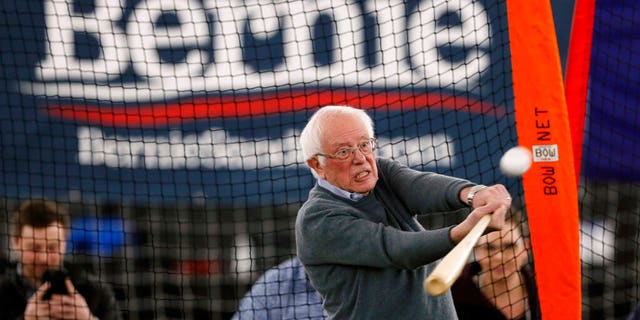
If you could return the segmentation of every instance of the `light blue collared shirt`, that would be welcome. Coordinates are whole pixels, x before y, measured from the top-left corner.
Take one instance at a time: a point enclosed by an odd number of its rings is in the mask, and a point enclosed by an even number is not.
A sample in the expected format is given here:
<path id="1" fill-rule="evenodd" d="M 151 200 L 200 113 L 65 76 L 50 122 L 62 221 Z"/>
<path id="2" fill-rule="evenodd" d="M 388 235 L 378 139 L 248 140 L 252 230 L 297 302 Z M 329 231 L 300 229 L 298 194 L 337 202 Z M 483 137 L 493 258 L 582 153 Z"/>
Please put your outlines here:
<path id="1" fill-rule="evenodd" d="M 318 178 L 317 181 L 319 186 L 320 186 L 331 192 L 336 195 L 343 198 L 348 199 L 355 202 L 363 198 L 364 196 L 363 194 L 354 192 L 350 192 L 333 185 L 331 183 L 324 179 Z"/>
<path id="2" fill-rule="evenodd" d="M 249 291 L 241 300 L 237 311 L 231 320 L 270 320 L 274 319 L 291 320 L 299 319 L 314 320 L 324 320 L 328 317 L 323 309 L 321 296 L 316 291 L 306 277 L 305 270 L 299 259 L 294 257 L 270 269 L 256 281 Z"/>

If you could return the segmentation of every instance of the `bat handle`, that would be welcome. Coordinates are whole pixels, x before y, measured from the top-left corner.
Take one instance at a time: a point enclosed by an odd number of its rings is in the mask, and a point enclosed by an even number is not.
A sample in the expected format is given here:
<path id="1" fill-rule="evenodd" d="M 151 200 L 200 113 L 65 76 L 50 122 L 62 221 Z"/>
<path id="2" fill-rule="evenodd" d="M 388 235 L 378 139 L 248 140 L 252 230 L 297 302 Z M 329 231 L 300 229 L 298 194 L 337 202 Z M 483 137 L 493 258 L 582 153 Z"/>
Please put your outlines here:
<path id="1" fill-rule="evenodd" d="M 434 296 L 441 295 L 449 289 L 459 276 L 467 262 L 472 251 L 478 240 L 483 234 L 491 220 L 491 215 L 484 215 L 469 232 L 441 261 L 423 283 L 425 291 Z"/>

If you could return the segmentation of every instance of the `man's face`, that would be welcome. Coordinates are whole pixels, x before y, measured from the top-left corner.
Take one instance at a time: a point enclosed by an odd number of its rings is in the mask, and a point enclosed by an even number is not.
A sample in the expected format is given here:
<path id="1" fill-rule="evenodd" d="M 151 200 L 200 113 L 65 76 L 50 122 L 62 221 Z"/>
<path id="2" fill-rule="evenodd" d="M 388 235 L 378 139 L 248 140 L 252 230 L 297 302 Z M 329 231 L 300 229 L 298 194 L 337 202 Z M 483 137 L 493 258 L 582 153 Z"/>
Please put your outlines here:
<path id="1" fill-rule="evenodd" d="M 482 237 L 475 249 L 476 258 L 482 269 L 482 272 L 489 272 L 492 280 L 496 281 L 505 278 L 519 271 L 527 261 L 528 255 L 525 243 L 520 231 L 511 223 L 507 223 L 501 231 L 497 232 L 492 232 Z"/>
<path id="2" fill-rule="evenodd" d="M 332 184 L 342 189 L 352 192 L 367 194 L 374 188 L 378 178 L 378 173 L 375 161 L 375 151 L 365 156 L 360 150 L 356 150 L 350 157 L 345 160 L 332 159 L 326 156 L 324 165 L 320 164 L 317 158 L 312 159 L 308 162 L 311 167 L 315 169 L 318 175 Z M 332 155 L 342 148 L 355 148 L 361 143 L 371 139 L 368 133 L 365 125 L 361 120 L 354 116 L 349 116 L 339 119 L 334 118 L 328 121 L 325 118 L 324 129 L 325 134 L 321 139 L 322 148 L 324 154 Z"/>
<path id="3" fill-rule="evenodd" d="M 61 266 L 66 249 L 65 231 L 57 222 L 44 228 L 36 228 L 26 225 L 23 227 L 19 236 L 12 238 L 13 249 L 18 253 L 22 267 L 23 275 L 36 285 L 40 285 L 42 273 L 46 270 L 58 268 Z"/>

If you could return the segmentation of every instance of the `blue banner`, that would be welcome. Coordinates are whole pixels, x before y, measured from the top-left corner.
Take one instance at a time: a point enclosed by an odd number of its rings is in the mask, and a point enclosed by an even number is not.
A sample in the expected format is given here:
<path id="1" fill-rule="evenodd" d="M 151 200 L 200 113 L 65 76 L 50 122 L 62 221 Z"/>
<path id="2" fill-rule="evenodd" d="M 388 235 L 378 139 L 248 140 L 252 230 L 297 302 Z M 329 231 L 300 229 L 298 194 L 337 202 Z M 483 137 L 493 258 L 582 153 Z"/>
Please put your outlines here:
<path id="1" fill-rule="evenodd" d="M 637 36 L 640 31 L 640 21 L 638 17 L 640 10 L 640 3 L 632 0 L 624 1 L 596 1 L 594 17 L 592 45 L 589 80 L 588 111 L 583 161 L 584 175 L 595 180 L 639 181 L 640 176 L 640 90 L 640 40 Z"/>
<path id="2" fill-rule="evenodd" d="M 314 110 L 326 104 L 348 104 L 369 110 L 375 121 L 380 156 L 393 157 L 415 167 L 491 183 L 504 179 L 496 169 L 502 152 L 517 143 L 513 111 L 505 2 L 481 1 L 383 1 L 247 3 L 229 0 L 145 1 L 105 0 L 92 1 L 48 0 L 40 2 L 3 0 L 0 23 L 0 125 L 2 129 L 0 194 L 6 197 L 67 197 L 80 195 L 84 199 L 116 199 L 147 202 L 207 200 L 237 206 L 281 204 L 304 201 L 313 180 L 301 157 L 298 135 Z"/>

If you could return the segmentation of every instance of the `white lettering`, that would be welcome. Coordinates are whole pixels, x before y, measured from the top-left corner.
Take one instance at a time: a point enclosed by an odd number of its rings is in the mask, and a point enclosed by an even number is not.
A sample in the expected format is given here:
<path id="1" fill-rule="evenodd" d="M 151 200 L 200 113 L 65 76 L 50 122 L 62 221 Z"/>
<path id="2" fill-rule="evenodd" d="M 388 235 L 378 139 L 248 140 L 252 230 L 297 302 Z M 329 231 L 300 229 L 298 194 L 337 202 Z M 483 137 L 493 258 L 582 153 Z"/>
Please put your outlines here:
<path id="1" fill-rule="evenodd" d="M 209 30 L 204 10 L 196 0 L 183 0 L 179 1 L 167 0 L 147 0 L 139 3 L 131 17 L 127 27 L 127 35 L 131 50 L 131 57 L 134 69 L 138 75 L 148 78 L 150 82 L 162 82 L 162 87 L 168 90 L 188 90 L 190 78 L 200 76 L 204 67 L 208 63 L 206 50 L 201 49 L 209 45 Z M 188 51 L 183 62 L 174 63 L 162 61 L 157 49 L 196 48 Z M 159 27 L 156 23 L 161 16 L 167 13 L 175 13 L 179 22 L 179 26 L 169 26 Z"/>
<path id="2" fill-rule="evenodd" d="M 421 1 L 416 12 L 410 16 L 408 25 L 411 59 L 414 63 L 423 73 L 424 80 L 431 86 L 438 86 L 450 84 L 455 88 L 459 85 L 464 89 L 472 82 L 476 82 L 481 72 L 489 67 L 490 59 L 486 52 L 489 48 L 490 26 L 483 8 L 479 3 L 471 0 L 436 0 L 432 1 Z M 452 63 L 450 59 L 443 59 L 437 49 L 446 45 L 470 51 L 456 63 Z M 437 18 L 443 19 L 445 23 L 438 24 Z M 455 24 L 449 21 L 456 18 L 460 19 Z"/>
<path id="3" fill-rule="evenodd" d="M 407 61 L 407 36 L 406 38 L 407 24 L 405 2 L 404 0 L 391 0 L 389 1 L 366 1 L 365 6 L 367 13 L 373 14 L 376 18 L 380 40 L 379 56 L 382 61 L 381 65 L 376 68 L 376 73 L 385 74 L 396 74 L 401 76 L 412 75 L 411 66 Z M 378 83 L 383 86 L 389 80 L 382 78 L 378 78 Z M 408 30 L 409 34 L 414 31 Z M 402 82 L 397 84 L 401 86 Z M 388 82 L 393 85 L 393 82 Z"/>
<path id="4" fill-rule="evenodd" d="M 297 149 L 299 133 L 290 128 L 279 138 L 258 137 L 254 139 L 233 135 L 219 128 L 212 128 L 197 134 L 184 134 L 179 130 L 172 130 L 167 137 L 157 136 L 141 136 L 107 135 L 98 127 L 79 127 L 77 131 L 78 145 L 78 161 L 80 165 L 103 166 L 115 168 L 176 169 L 227 169 L 250 170 L 293 166 L 304 162 L 301 150 Z M 452 139 L 444 134 L 435 134 L 416 137 L 379 138 L 378 155 L 382 157 L 392 157 L 401 161 L 409 166 L 452 167 L 455 163 Z"/>
<path id="5" fill-rule="evenodd" d="M 362 13 L 357 6 L 349 1 L 327 0 L 316 1 L 294 2 L 295 6 L 289 6 L 292 11 L 290 22 L 291 28 L 285 28 L 287 38 L 293 41 L 285 41 L 287 44 L 286 51 L 292 54 L 287 54 L 287 70 L 306 70 L 311 67 L 310 71 L 316 74 L 312 79 L 302 78 L 293 80 L 306 82 L 321 79 L 332 79 L 332 83 L 337 86 L 346 85 L 345 79 L 331 78 L 335 75 L 356 73 L 359 69 L 359 57 L 363 57 L 364 51 L 362 45 L 364 37 L 362 33 L 364 29 L 361 17 Z M 327 67 L 316 67 L 312 57 L 313 51 L 309 23 L 314 22 L 323 14 L 333 17 L 335 25 L 336 42 L 333 49 L 336 53 L 335 61 Z M 298 73 L 306 76 L 309 72 Z"/>
<path id="6" fill-rule="evenodd" d="M 57 81 L 74 80 L 87 81 L 91 83 L 80 87 L 86 87 L 84 94 L 91 96 L 98 94 L 95 83 L 121 76 L 129 62 L 129 48 L 124 34 L 114 27 L 114 23 L 122 18 L 122 9 L 126 2 L 125 0 L 95 0 L 95 12 L 80 16 L 72 14 L 73 2 L 66 0 L 44 0 L 47 42 L 45 58 L 36 69 L 36 75 L 41 81 L 59 80 Z M 76 46 L 74 36 L 74 32 L 83 32 L 96 38 L 99 43 L 99 56 L 95 59 L 75 59 Z M 54 84 L 49 87 L 54 87 L 59 84 Z M 56 92 L 56 88 L 50 88 Z"/>
<path id="7" fill-rule="evenodd" d="M 366 1 L 363 13 L 361 7 L 349 1 L 328 0 L 316 1 L 275 1 L 204 0 L 202 7 L 197 0 L 142 0 L 126 23 L 126 35 L 114 26 L 122 17 L 125 0 L 97 0 L 95 13 L 75 16 L 66 0 L 46 0 L 46 27 L 49 47 L 46 59 L 42 61 L 39 80 L 48 81 L 40 83 L 24 83 L 20 89 L 25 93 L 72 98 L 106 100 L 114 102 L 138 102 L 158 100 L 159 92 L 162 100 L 191 96 L 196 92 L 238 92 L 255 88 L 269 89 L 300 84 L 334 87 L 380 87 L 391 88 L 460 87 L 467 91 L 490 66 L 490 55 L 484 51 L 490 47 L 491 35 L 487 13 L 480 3 L 470 0 L 447 1 L 443 0 L 423 0 L 415 11 L 407 16 L 404 0 Z M 284 62 L 267 71 L 250 70 L 243 60 L 242 34 L 248 21 L 253 37 L 260 39 L 278 31 L 283 31 Z M 331 16 L 335 29 L 334 58 L 329 65 L 318 66 L 312 59 L 312 34 L 310 26 L 322 14 Z M 101 54 L 99 58 L 81 60 L 74 58 L 74 32 L 87 32 L 100 41 Z M 379 47 L 373 52 L 366 52 L 363 14 L 375 17 L 378 23 L 377 34 Z M 183 61 L 164 62 L 159 56 L 158 49 L 176 46 L 191 48 Z M 111 83 L 107 85 L 98 84 L 122 74 L 130 62 L 142 80 L 138 83 Z M 445 44 L 460 47 L 466 53 L 460 61 L 453 62 L 438 55 L 437 47 Z M 164 13 L 175 13 L 180 23 L 179 27 L 158 30 L 157 19 Z M 453 12 L 461 18 L 447 30 L 435 24 L 435 19 Z M 380 63 L 374 66 L 363 66 L 364 54 L 375 55 Z M 211 47 L 213 59 L 203 47 Z"/>

